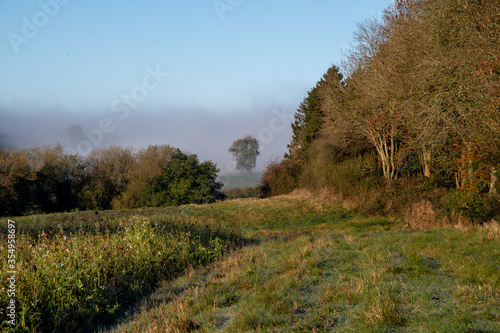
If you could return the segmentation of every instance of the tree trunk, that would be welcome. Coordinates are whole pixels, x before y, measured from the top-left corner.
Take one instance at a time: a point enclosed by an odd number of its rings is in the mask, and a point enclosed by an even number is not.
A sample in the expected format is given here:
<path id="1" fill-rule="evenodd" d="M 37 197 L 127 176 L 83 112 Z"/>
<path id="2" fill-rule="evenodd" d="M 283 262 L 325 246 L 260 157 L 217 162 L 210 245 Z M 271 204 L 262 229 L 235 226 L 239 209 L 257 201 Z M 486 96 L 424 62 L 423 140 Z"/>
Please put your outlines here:
<path id="1" fill-rule="evenodd" d="M 423 167 L 424 177 L 425 177 L 429 178 L 431 175 L 430 167 L 431 159 L 431 154 L 430 150 L 424 149 L 423 152 Z"/>
<path id="2" fill-rule="evenodd" d="M 374 144 L 379 156 L 382 163 L 383 174 L 386 179 L 391 180 L 395 178 L 396 172 L 396 167 L 394 157 L 394 151 L 393 151 L 395 147 L 389 147 L 387 141 L 380 139 L 374 140 Z"/>
<path id="3" fill-rule="evenodd" d="M 491 172 L 490 185 L 489 192 L 489 196 L 494 198 L 498 198 L 498 192 L 496 188 L 496 184 L 497 178 L 496 171 L 497 171 L 495 167 L 492 167 Z"/>

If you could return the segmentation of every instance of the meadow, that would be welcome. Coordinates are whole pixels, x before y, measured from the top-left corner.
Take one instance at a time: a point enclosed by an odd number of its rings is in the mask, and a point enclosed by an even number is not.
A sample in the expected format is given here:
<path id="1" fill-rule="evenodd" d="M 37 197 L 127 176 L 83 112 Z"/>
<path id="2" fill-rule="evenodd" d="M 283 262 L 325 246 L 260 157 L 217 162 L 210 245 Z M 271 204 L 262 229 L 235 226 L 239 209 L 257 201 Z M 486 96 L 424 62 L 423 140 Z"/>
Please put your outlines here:
<path id="1" fill-rule="evenodd" d="M 265 199 L 239 199 L 211 204 L 149 209 L 44 215 L 16 218 L 18 243 L 17 256 L 18 320 L 15 331 L 106 332 L 240 332 L 251 331 L 296 332 L 332 330 L 342 332 L 500 332 L 500 226 L 496 221 L 476 227 L 472 225 L 429 227 L 425 230 L 414 230 L 402 220 L 375 216 L 363 217 L 343 208 L 326 197 L 297 190 L 293 194 Z M 0 293 L 2 309 L 8 300 L 6 293 Z M 2 260 L 2 275 L 7 274 L 6 260 Z M 7 254 L 5 240 L 1 252 Z M 2 328 L 10 329 L 4 321 Z"/>
<path id="2" fill-rule="evenodd" d="M 240 173 L 225 173 L 219 176 L 217 180 L 224 183 L 222 190 L 225 191 L 230 190 L 257 186 L 259 184 L 262 177 L 262 172 L 255 172 L 250 174 Z"/>
<path id="3" fill-rule="evenodd" d="M 16 309 L 15 332 L 50 332 L 54 330 L 62 332 L 82 332 L 91 331 L 99 325 L 112 322 L 120 311 L 154 288 L 159 281 L 177 276 L 188 266 L 195 266 L 213 261 L 225 254 L 237 241 L 239 235 L 218 222 L 199 216 L 189 216 L 175 210 L 149 210 L 90 212 L 41 215 L 12 218 L 16 225 Z M 3 231 L 2 251 L 5 259 L 2 263 L 1 276 L 8 276 L 7 255 L 7 229 Z M 6 292 L 9 280 L 2 279 L 1 306 L 4 310 L 11 298 Z M 11 331 L 12 326 L 4 320 L 1 331 Z"/>

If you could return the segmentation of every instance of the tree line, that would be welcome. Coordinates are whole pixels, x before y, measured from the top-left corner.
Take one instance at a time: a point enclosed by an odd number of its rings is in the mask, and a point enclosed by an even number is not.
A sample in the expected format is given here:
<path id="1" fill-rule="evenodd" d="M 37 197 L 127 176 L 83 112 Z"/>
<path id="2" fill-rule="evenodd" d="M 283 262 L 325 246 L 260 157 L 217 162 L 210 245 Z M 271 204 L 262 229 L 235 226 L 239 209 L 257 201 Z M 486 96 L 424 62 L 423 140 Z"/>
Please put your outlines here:
<path id="1" fill-rule="evenodd" d="M 216 180 L 219 171 L 214 163 L 210 161 L 200 162 L 196 154 L 188 154 L 168 145 L 156 145 L 137 150 L 130 148 L 113 146 L 93 151 L 86 157 L 64 151 L 61 145 L 37 147 L 19 151 L 3 150 L 0 154 L 0 215 L 15 215 L 91 209 L 95 210 L 178 205 L 190 203 L 208 203 L 226 198 L 221 191 L 223 184 Z"/>
<path id="2" fill-rule="evenodd" d="M 309 93 L 297 110 L 292 128 L 293 136 L 284 159 L 270 163 L 263 177 L 263 195 L 281 194 L 300 186 L 329 187 L 339 192 L 347 192 L 359 186 L 394 189 L 402 185 L 429 190 L 442 189 L 448 198 L 456 198 L 453 204 L 470 216 L 480 215 L 498 203 L 498 172 L 500 164 L 500 4 L 497 0 L 398 0 L 385 10 L 382 18 L 368 20 L 358 25 L 354 35 L 353 46 L 346 54 L 341 66 L 332 66 Z M 371 179 L 371 185 L 367 185 L 367 179 Z"/>

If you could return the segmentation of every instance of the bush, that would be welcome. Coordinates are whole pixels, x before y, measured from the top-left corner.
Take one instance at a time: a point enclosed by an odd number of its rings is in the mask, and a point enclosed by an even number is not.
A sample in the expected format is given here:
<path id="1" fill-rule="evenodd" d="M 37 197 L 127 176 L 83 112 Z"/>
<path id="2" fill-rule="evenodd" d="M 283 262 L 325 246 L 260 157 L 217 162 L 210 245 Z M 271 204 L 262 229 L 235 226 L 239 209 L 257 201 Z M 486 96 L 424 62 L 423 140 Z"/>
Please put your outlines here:
<path id="1" fill-rule="evenodd" d="M 298 187 L 298 178 L 300 174 L 300 166 L 293 160 L 286 158 L 279 162 L 276 160 L 269 162 L 262 176 L 260 188 L 260 196 L 263 198 L 279 195 L 286 194 L 291 192 Z"/>
<path id="2" fill-rule="evenodd" d="M 455 212 L 476 222 L 484 222 L 489 220 L 496 216 L 500 216 L 500 209 L 498 201 L 488 196 L 488 193 L 481 193 L 478 191 L 460 190 L 452 189 L 446 199 L 445 205 L 448 215 L 450 215 Z"/>
<path id="3" fill-rule="evenodd" d="M 362 156 L 352 157 L 335 162 L 330 161 L 325 158 L 327 156 L 319 157 L 306 165 L 300 179 L 300 183 L 302 187 L 314 189 L 320 189 L 326 187 L 333 189 L 334 192 L 347 196 L 355 194 L 359 191 L 358 187 L 361 186 L 368 189 L 380 185 L 379 178 L 378 163 L 376 158 L 373 154 L 369 153 Z"/>
<path id="4" fill-rule="evenodd" d="M 153 179 L 138 195 L 137 207 L 143 207 L 147 206 L 152 207 L 179 205 L 193 203 L 199 204 L 206 203 L 211 203 L 216 201 L 225 199 L 227 197 L 220 191 L 224 183 L 216 181 L 218 169 L 212 162 L 207 161 L 200 164 L 196 155 L 187 155 L 178 150 L 173 155 L 160 176 Z"/>

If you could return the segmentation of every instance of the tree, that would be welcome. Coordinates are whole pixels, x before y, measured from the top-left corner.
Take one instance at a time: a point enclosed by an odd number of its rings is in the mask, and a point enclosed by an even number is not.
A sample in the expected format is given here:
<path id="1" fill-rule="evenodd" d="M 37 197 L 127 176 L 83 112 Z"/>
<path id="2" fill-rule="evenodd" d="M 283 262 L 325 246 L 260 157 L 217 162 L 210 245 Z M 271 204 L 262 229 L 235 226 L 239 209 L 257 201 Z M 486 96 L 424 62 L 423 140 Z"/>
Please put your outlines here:
<path id="1" fill-rule="evenodd" d="M 86 163 L 84 175 L 84 185 L 80 195 L 81 204 L 86 209 L 112 209 L 112 201 L 126 189 L 128 183 L 127 172 L 130 169 L 134 162 L 131 149 L 118 146 L 111 146 L 101 149 L 92 151 L 86 159 Z"/>
<path id="2" fill-rule="evenodd" d="M 153 180 L 161 176 L 162 170 L 168 166 L 172 157 L 177 151 L 177 149 L 168 145 L 151 145 L 146 148 L 138 151 L 133 155 L 134 162 L 128 169 L 125 174 L 128 181 L 127 185 L 124 191 L 121 195 L 114 198 L 112 205 L 114 209 L 133 208 L 137 206 L 139 193 L 145 189 Z"/>
<path id="3" fill-rule="evenodd" d="M 371 143 L 378 153 L 382 167 L 384 177 L 389 180 L 396 178 L 398 166 L 398 151 L 404 130 L 403 110 L 405 101 L 399 98 L 399 92 L 393 84 L 395 78 L 393 72 L 394 68 L 390 65 L 390 42 L 387 31 L 382 23 L 374 19 L 358 25 L 358 29 L 355 33 L 355 46 L 349 54 L 345 66 L 350 75 L 346 84 L 348 89 L 344 90 L 348 95 L 345 99 L 345 106 L 331 109 L 330 118 L 337 119 L 345 119 L 351 129 L 364 136 Z"/>
<path id="4" fill-rule="evenodd" d="M 321 129 L 325 126 L 325 111 L 334 103 L 333 101 L 341 97 L 341 92 L 344 88 L 343 76 L 337 66 L 332 66 L 327 71 L 313 89 L 309 91 L 307 96 L 299 106 L 295 115 L 295 120 L 292 125 L 293 135 L 291 142 L 288 146 L 290 152 L 284 157 L 291 157 L 296 160 L 303 165 L 308 158 L 307 151 L 310 145 L 319 137 Z"/>
<path id="5" fill-rule="evenodd" d="M 137 194 L 137 206 L 141 207 L 145 206 L 152 207 L 179 205 L 193 203 L 200 204 L 213 202 L 225 199 L 225 195 L 220 190 L 224 184 L 216 181 L 218 170 L 213 162 L 207 161 L 200 164 L 196 154 L 186 154 L 177 149 L 161 172 L 161 175 L 152 179 L 146 187 Z"/>
<path id="6" fill-rule="evenodd" d="M 30 190 L 29 186 L 36 178 L 31 166 L 27 150 L 17 152 L 4 149 L 0 154 L 0 215 L 19 215 L 23 213 L 26 206 L 30 204 Z"/>
<path id="7" fill-rule="evenodd" d="M 243 138 L 234 141 L 228 152 L 232 154 L 237 163 L 236 165 L 236 169 L 242 172 L 251 173 L 252 169 L 256 166 L 256 159 L 259 154 L 260 156 L 259 147 L 259 143 L 257 139 L 252 136 L 248 135 Z"/>
<path id="8" fill-rule="evenodd" d="M 261 178 L 260 191 L 260 196 L 264 198 L 289 193 L 298 187 L 298 178 L 301 171 L 299 165 L 292 160 L 286 158 L 280 161 L 274 159 L 268 163 Z"/>
<path id="9" fill-rule="evenodd" d="M 49 213 L 61 211 L 68 211 L 78 206 L 78 194 L 80 190 L 81 182 L 81 176 L 84 166 L 82 158 L 76 155 L 65 153 L 61 145 L 52 146 L 34 147 L 27 150 L 32 170 L 36 178 L 29 184 L 31 204 L 25 208 L 35 212 L 38 211 Z"/>

